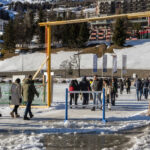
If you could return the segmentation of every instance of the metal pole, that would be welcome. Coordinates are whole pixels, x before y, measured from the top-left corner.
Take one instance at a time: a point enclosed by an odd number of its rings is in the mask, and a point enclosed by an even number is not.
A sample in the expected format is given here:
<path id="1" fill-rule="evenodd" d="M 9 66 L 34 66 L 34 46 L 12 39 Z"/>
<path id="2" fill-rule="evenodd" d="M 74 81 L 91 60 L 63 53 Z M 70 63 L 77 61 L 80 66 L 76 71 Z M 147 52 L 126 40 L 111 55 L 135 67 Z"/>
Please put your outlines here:
<path id="1" fill-rule="evenodd" d="M 21 56 L 22 60 L 22 75 L 23 73 L 23 69 L 24 71 L 23 66 L 23 54 L 21 54 L 22 58 Z"/>
<path id="2" fill-rule="evenodd" d="M 103 77 L 103 62 L 104 64 L 103 60 L 104 62 L 103 57 L 103 49 L 102 52 L 102 79 Z"/>
<path id="3" fill-rule="evenodd" d="M 66 92 L 65 105 L 65 121 L 69 120 L 68 119 L 68 88 L 66 88 Z"/>
<path id="4" fill-rule="evenodd" d="M 103 88 L 103 115 L 102 122 L 105 123 L 106 123 L 105 114 L 105 88 Z"/>
<path id="5" fill-rule="evenodd" d="M 47 81 L 48 85 L 48 88 L 47 101 L 48 106 L 50 107 L 51 103 L 51 73 L 50 75 L 51 69 L 51 26 L 47 26 L 47 54 L 49 57 L 47 63 L 47 69 L 48 83 Z"/>

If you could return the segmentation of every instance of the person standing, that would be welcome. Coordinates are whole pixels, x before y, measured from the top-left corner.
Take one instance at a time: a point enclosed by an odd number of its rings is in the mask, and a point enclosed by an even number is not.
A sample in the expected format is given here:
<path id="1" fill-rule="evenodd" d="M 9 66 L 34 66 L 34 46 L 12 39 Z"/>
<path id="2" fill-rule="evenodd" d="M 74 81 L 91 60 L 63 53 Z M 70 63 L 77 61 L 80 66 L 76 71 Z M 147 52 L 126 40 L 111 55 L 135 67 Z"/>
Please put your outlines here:
<path id="1" fill-rule="evenodd" d="M 74 89 L 75 91 L 79 91 L 80 90 L 79 85 L 77 80 L 75 78 L 74 83 Z M 78 101 L 79 93 L 75 93 L 75 105 L 78 105 Z"/>
<path id="2" fill-rule="evenodd" d="M 103 88 L 105 88 L 105 96 L 108 107 L 109 110 L 111 110 L 111 88 L 110 84 L 108 80 L 104 80 L 103 83 Z"/>
<path id="3" fill-rule="evenodd" d="M 22 119 L 27 120 L 31 120 L 27 117 L 29 113 L 30 118 L 34 117 L 33 116 L 32 111 L 31 113 L 31 108 L 32 102 L 34 99 L 34 97 L 35 93 L 38 98 L 39 96 L 39 94 L 36 89 L 34 85 L 34 81 L 32 79 L 32 75 L 29 75 L 29 78 L 25 79 L 24 78 L 23 89 L 23 98 L 26 103 L 26 107 L 24 115 L 24 118 Z"/>
<path id="4" fill-rule="evenodd" d="M 117 93 L 117 85 L 113 77 L 111 85 L 111 102 L 114 107 L 115 105 L 115 101 Z"/>
<path id="5" fill-rule="evenodd" d="M 18 109 L 21 102 L 22 102 L 21 89 L 20 79 L 18 77 L 12 85 L 11 88 L 11 97 L 10 95 L 11 104 L 15 106 L 14 107 L 12 111 L 13 112 L 10 112 L 11 117 L 14 118 L 14 117 L 17 118 L 21 116 L 19 115 L 18 114 Z"/>
<path id="6" fill-rule="evenodd" d="M 70 84 L 69 85 L 69 91 L 74 91 L 75 89 L 74 80 L 71 80 Z M 70 93 L 70 108 L 72 108 L 72 100 L 76 99 L 75 98 L 75 94 L 74 93 Z"/>
<path id="7" fill-rule="evenodd" d="M 92 91 L 96 92 L 100 92 L 102 89 L 101 88 L 100 81 L 98 79 L 97 75 L 94 75 L 93 82 L 91 86 L 92 90 Z M 90 110 L 95 111 L 96 99 L 98 99 L 100 103 L 100 107 L 102 110 L 102 104 L 101 97 L 101 93 L 93 93 L 93 108 Z"/>
<path id="8" fill-rule="evenodd" d="M 86 76 L 85 76 L 81 79 L 83 80 L 79 83 L 80 91 L 89 91 L 90 89 L 90 84 L 86 78 Z M 83 109 L 84 107 L 84 106 L 88 104 L 89 98 L 89 94 L 87 93 L 83 93 L 82 97 L 83 95 L 83 101 L 82 105 L 83 103 Z"/>

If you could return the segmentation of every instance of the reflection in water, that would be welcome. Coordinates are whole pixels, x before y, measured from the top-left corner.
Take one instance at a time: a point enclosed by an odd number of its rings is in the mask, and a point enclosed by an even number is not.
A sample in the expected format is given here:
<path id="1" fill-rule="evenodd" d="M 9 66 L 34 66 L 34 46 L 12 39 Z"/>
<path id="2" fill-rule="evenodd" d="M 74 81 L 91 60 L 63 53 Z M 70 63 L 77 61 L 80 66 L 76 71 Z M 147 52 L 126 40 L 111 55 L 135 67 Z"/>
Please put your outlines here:
<path id="1" fill-rule="evenodd" d="M 114 135 L 110 134 L 106 135 L 90 134 L 73 134 L 65 135 L 67 134 L 64 134 L 60 135 L 46 135 L 43 141 L 47 150 L 63 150 L 67 149 L 80 150 L 99 150 L 104 148 L 108 148 L 108 149 L 112 148 L 116 150 L 125 149 L 127 148 L 127 147 L 124 145 L 130 141 L 130 138 L 127 137 L 123 135 L 117 135 L 119 134 Z M 128 148 L 131 146 L 132 145 L 128 145 Z"/>

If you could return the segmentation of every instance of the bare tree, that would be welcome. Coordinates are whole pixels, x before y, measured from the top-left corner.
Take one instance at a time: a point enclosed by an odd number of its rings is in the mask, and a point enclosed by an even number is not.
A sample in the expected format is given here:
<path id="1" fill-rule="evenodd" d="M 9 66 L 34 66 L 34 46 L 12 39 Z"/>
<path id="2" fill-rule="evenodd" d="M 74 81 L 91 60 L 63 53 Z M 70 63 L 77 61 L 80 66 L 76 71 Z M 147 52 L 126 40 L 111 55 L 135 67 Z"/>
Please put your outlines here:
<path id="1" fill-rule="evenodd" d="M 60 65 L 60 69 L 65 70 L 65 79 L 68 72 L 69 75 L 72 75 L 73 71 L 73 65 L 71 61 L 69 60 L 64 60 Z"/>
<path id="2" fill-rule="evenodd" d="M 80 61 L 81 59 L 79 50 L 78 49 L 78 53 L 71 57 L 70 57 L 72 65 L 74 68 L 75 69 L 79 70 L 78 71 L 78 75 L 80 78 Z"/>

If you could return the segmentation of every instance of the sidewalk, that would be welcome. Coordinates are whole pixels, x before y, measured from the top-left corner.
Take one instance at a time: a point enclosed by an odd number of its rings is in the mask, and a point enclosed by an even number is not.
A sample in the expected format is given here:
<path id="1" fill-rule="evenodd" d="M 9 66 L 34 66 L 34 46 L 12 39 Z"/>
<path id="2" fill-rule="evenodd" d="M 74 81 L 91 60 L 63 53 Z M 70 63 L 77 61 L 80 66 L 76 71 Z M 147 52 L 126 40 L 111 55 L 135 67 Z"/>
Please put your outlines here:
<path id="1" fill-rule="evenodd" d="M 20 118 L 11 118 L 9 112 L 10 114 L 11 109 L 7 106 L 1 106 L 0 109 L 1 114 L 2 113 L 3 117 L 0 118 L 0 132 L 9 131 L 24 131 L 31 130 L 37 132 L 58 132 L 62 133 L 71 132 L 102 132 L 100 131 L 107 132 L 117 132 L 117 131 L 146 125 L 150 123 L 150 117 L 146 116 L 146 112 L 148 107 L 148 101 L 143 99 L 140 101 L 138 101 L 134 98 L 136 98 L 135 91 L 136 90 L 132 89 L 131 94 L 126 94 L 124 91 L 123 95 L 119 95 L 119 96 L 116 101 L 116 106 L 112 106 L 112 110 L 108 110 L 106 106 L 106 118 L 107 122 L 108 123 L 104 124 L 101 122 L 102 116 L 102 110 L 98 109 L 92 112 L 90 108 L 81 109 L 83 108 L 77 108 L 69 109 L 68 114 L 69 114 L 68 118 L 70 122 L 67 125 L 67 129 L 64 125 L 65 111 L 64 107 L 65 105 L 64 100 L 56 101 L 55 99 L 54 101 L 51 108 L 45 109 L 31 109 L 33 110 L 34 118 L 29 121 L 24 121 L 22 117 Z M 19 110 L 20 115 L 23 116 L 24 110 L 25 109 L 21 108 Z M 59 92 L 58 90 L 57 93 L 57 97 L 58 99 Z M 83 102 L 81 101 L 80 100 L 79 105 Z M 92 100 L 90 103 L 92 104 Z M 62 97 L 61 93 L 60 96 Z M 53 98 L 56 99 L 56 97 Z"/>

